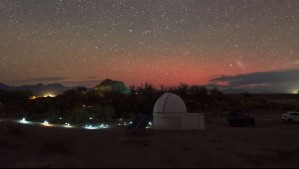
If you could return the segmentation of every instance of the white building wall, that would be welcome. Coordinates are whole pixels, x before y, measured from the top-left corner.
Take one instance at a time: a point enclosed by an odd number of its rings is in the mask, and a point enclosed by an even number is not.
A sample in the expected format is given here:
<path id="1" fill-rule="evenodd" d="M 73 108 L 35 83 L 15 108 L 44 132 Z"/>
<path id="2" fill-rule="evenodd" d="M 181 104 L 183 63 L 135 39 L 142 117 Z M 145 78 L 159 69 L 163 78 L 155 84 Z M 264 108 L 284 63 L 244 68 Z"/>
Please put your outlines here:
<path id="1" fill-rule="evenodd" d="M 154 116 L 153 123 L 154 129 L 168 129 L 172 130 L 177 129 L 181 129 L 182 127 L 182 118 L 183 114 L 181 113 L 175 113 L 167 114 L 161 113 L 157 114 L 157 112 Z"/>
<path id="2" fill-rule="evenodd" d="M 197 129 L 203 129 L 201 130 L 205 129 L 204 122 L 204 114 L 202 113 L 186 113 L 182 118 L 182 129 L 186 130 Z"/>
<path id="3" fill-rule="evenodd" d="M 194 130 L 203 129 L 201 130 L 205 129 L 204 120 L 204 114 L 202 113 L 184 113 L 166 114 L 163 113 L 159 114 L 154 114 L 154 119 L 153 121 L 154 129 L 166 129 L 173 130 L 177 129 L 179 130 L 183 129 L 185 130 L 189 130 L 196 129 Z"/>

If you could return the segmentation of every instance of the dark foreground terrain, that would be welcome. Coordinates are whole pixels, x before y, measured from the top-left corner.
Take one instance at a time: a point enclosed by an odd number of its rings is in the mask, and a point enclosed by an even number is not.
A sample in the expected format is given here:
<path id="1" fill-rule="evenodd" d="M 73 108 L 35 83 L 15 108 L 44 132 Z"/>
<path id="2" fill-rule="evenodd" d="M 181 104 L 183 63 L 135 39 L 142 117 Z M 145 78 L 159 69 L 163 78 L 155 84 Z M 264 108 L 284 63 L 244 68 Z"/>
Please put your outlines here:
<path id="1" fill-rule="evenodd" d="M 141 137 L 129 137 L 125 135 L 125 128 L 120 127 L 107 129 L 97 130 L 71 129 L 37 126 L 24 125 L 4 122 L 0 122 L 0 167 L 299 167 L 299 124 L 285 124 L 280 119 L 280 115 L 264 115 L 256 116 L 256 127 L 249 128 L 243 127 L 231 127 L 228 125 L 225 117 L 210 118 L 206 118 L 206 130 L 192 131 L 154 131 Z"/>

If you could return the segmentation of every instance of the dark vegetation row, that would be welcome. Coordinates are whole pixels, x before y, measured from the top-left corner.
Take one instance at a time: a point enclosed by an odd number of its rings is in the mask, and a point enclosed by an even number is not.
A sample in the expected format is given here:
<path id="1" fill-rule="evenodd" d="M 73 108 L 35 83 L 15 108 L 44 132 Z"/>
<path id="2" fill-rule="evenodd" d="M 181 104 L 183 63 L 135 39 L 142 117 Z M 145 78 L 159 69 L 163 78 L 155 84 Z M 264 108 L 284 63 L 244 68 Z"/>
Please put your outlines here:
<path id="1" fill-rule="evenodd" d="M 164 92 L 171 92 L 177 94 L 185 101 L 188 112 L 203 113 L 211 115 L 224 116 L 225 112 L 235 110 L 248 111 L 260 109 L 269 111 L 274 110 L 288 111 L 290 110 L 299 109 L 299 95 L 273 95 L 251 94 L 246 92 L 239 94 L 224 94 L 216 88 L 209 89 L 203 86 L 182 84 L 172 87 L 167 87 L 161 86 L 157 88 L 148 83 L 138 86 L 126 87 L 123 82 L 110 80 L 108 79 L 103 81 L 93 89 L 88 89 L 84 87 L 79 87 L 66 91 L 62 94 L 52 98 L 50 97 L 33 99 L 29 99 L 33 94 L 29 91 L 22 91 L 8 92 L 0 89 L 0 114 L 1 118 L 20 118 L 25 117 L 32 120 L 47 120 L 53 123 L 61 123 L 70 122 L 74 124 L 87 122 L 102 122 L 120 118 L 132 119 L 137 115 L 152 115 L 155 102 Z"/>

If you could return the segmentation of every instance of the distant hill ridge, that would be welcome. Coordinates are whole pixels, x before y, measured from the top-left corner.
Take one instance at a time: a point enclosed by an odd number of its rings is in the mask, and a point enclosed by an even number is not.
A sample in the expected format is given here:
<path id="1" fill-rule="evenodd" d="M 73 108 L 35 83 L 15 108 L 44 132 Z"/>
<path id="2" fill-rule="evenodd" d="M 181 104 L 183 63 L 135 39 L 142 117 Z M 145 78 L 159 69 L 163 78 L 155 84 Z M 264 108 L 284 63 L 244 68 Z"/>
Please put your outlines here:
<path id="1" fill-rule="evenodd" d="M 11 86 L 1 83 L 0 84 L 0 90 L 11 91 L 23 91 L 28 90 L 32 91 L 34 95 L 41 96 L 45 95 L 46 93 L 61 94 L 65 91 L 71 89 L 75 88 L 78 86 L 68 87 L 64 86 L 61 84 L 49 84 L 45 85 L 41 83 L 39 83 L 35 85 L 31 85 L 15 86 Z"/>

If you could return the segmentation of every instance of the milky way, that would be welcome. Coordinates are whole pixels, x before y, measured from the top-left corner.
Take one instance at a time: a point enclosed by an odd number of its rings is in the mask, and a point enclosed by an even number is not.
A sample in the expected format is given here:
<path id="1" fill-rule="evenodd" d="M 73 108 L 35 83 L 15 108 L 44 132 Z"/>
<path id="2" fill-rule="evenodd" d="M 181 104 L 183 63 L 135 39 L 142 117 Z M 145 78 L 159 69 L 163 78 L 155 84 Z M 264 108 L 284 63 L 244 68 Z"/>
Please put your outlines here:
<path id="1" fill-rule="evenodd" d="M 81 85 L 92 86 L 107 78 L 122 80 L 128 85 L 139 85 L 146 82 L 154 84 L 175 85 L 180 83 L 195 84 L 206 84 L 213 78 L 219 76 L 228 76 L 258 72 L 294 69 L 299 69 L 299 1 L 293 0 L 282 0 L 278 1 L 264 0 L 142 0 L 10 0 L 0 0 L 0 58 L 1 62 L 0 75 L 0 81 L 7 84 L 18 85 L 40 82 L 49 83 L 61 83 L 67 85 Z"/>

